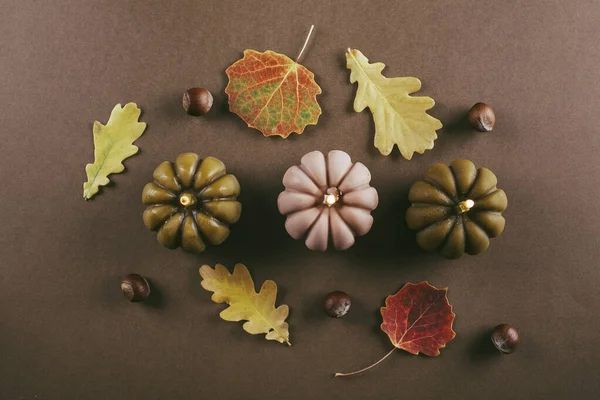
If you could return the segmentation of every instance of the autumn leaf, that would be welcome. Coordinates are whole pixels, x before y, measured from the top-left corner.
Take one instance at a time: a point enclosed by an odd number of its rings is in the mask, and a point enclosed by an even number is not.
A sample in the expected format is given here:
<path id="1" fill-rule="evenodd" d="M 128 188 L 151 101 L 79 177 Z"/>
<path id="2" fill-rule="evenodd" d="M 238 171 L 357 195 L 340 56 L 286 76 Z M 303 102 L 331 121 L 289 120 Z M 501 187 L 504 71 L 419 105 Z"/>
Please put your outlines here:
<path id="1" fill-rule="evenodd" d="M 262 53 L 255 50 L 244 50 L 244 57 L 227 68 L 226 73 L 230 81 L 225 90 L 228 96 L 230 110 L 240 116 L 249 126 L 262 132 L 264 136 L 278 135 L 286 139 L 293 131 L 301 135 L 307 125 L 316 125 L 322 111 L 315 97 L 321 93 L 321 89 L 314 80 L 314 74 L 305 67 L 298 63 L 298 57 L 295 61 L 285 55 L 268 50 Z"/>
<path id="2" fill-rule="evenodd" d="M 386 298 L 385 305 L 381 310 L 383 321 L 381 328 L 388 336 L 395 347 L 381 359 L 370 366 L 351 373 L 336 373 L 335 376 L 346 376 L 361 373 L 377 365 L 388 357 L 397 349 L 401 349 L 415 355 L 422 353 L 429 356 L 436 356 L 440 354 L 439 349 L 445 347 L 446 343 L 453 339 L 456 333 L 452 330 L 452 326 L 455 316 L 446 296 L 447 288 L 439 289 L 424 281 L 418 284 L 408 283 L 397 293 Z"/>
<path id="3" fill-rule="evenodd" d="M 88 200 L 98 192 L 100 187 L 109 184 L 108 174 L 119 173 L 124 170 L 123 160 L 137 153 L 139 148 L 132 143 L 142 135 L 146 127 L 146 123 L 138 121 L 141 111 L 135 103 L 129 103 L 122 107 L 118 103 L 112 110 L 108 123 L 104 125 L 97 121 L 93 125 L 94 151 L 94 164 L 87 164 L 85 169 L 88 181 L 83 184 L 83 198 Z"/>
<path id="4" fill-rule="evenodd" d="M 394 346 L 416 355 L 420 353 L 430 356 L 436 356 L 440 354 L 439 349 L 445 347 L 446 343 L 456 337 L 452 327 L 455 316 L 446 296 L 447 288 L 438 289 L 426 282 L 422 282 L 418 284 L 407 283 L 396 295 L 388 296 L 385 302 L 386 306 L 381 308 L 383 320 L 381 328 L 388 336 Z"/>
<path id="5" fill-rule="evenodd" d="M 381 63 L 370 64 L 368 59 L 358 50 L 349 48 L 346 54 L 347 68 L 351 70 L 350 83 L 358 82 L 358 88 L 354 103 L 354 111 L 361 112 L 368 106 L 373 114 L 375 126 L 375 135 L 374 144 L 383 155 L 388 155 L 392 152 L 394 145 L 397 145 L 403 157 L 410 160 L 415 152 L 423 154 L 425 150 L 432 149 L 437 135 L 435 131 L 442 128 L 441 121 L 425 113 L 436 104 L 431 97 L 413 97 L 409 95 L 421 89 L 421 83 L 419 79 L 412 77 L 385 78 L 382 74 L 385 64 Z"/>
<path id="6" fill-rule="evenodd" d="M 253 281 L 249 272 L 245 265 L 236 263 L 232 275 L 224 265 L 217 264 L 214 269 L 207 265 L 203 265 L 200 269 L 200 274 L 202 278 L 201 286 L 208 291 L 214 292 L 211 298 L 215 303 L 226 303 L 230 306 L 220 313 L 220 317 L 227 321 L 248 321 L 243 324 L 243 329 L 250 334 L 259 334 L 266 333 L 266 340 L 273 340 L 290 345 L 288 323 L 284 321 L 288 317 L 289 309 L 287 305 L 281 305 L 275 309 L 277 290 L 275 282 L 268 280 L 264 282 L 259 292 L 256 293 Z"/>

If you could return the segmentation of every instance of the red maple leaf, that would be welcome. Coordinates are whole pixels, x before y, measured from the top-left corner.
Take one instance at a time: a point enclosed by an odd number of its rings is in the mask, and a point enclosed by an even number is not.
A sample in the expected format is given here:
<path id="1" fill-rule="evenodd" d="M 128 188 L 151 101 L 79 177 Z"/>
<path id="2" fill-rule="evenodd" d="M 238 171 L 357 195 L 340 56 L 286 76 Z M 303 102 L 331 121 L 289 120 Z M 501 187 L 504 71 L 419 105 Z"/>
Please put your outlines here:
<path id="1" fill-rule="evenodd" d="M 422 353 L 429 356 L 436 356 L 440 354 L 439 349 L 445 347 L 446 343 L 453 339 L 456 334 L 453 330 L 452 326 L 455 316 L 446 296 L 447 288 L 439 289 L 424 281 L 418 284 L 408 283 L 396 294 L 387 297 L 385 302 L 386 306 L 381 308 L 383 322 L 380 327 L 388 336 L 395 347 L 380 360 L 368 367 L 352 373 L 337 373 L 336 376 L 344 376 L 357 374 L 367 370 L 377 365 L 389 356 L 398 348 L 415 355 Z"/>
<path id="2" fill-rule="evenodd" d="M 316 125 L 322 111 L 315 97 L 321 93 L 321 89 L 314 80 L 314 74 L 305 67 L 297 62 L 303 50 L 295 61 L 285 55 L 268 50 L 262 53 L 255 50 L 244 50 L 244 57 L 228 67 L 226 71 L 229 81 L 225 91 L 228 96 L 230 110 L 240 116 L 249 126 L 262 132 L 264 136 L 278 135 L 286 139 L 293 131 L 301 135 L 307 125 Z"/>

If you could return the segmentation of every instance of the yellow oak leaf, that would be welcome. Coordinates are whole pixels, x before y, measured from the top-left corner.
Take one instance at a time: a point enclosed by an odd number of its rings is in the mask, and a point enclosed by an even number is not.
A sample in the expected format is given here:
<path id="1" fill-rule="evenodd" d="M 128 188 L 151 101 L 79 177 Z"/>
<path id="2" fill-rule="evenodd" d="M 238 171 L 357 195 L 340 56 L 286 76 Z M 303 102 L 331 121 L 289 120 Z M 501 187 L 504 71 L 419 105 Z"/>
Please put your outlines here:
<path id="1" fill-rule="evenodd" d="M 146 123 L 138 122 L 141 112 L 135 103 L 128 103 L 123 107 L 118 103 L 112 110 L 108 123 L 104 125 L 97 121 L 93 125 L 94 151 L 94 164 L 86 164 L 86 173 L 88 181 L 83 184 L 83 198 L 88 200 L 98 192 L 100 187 L 109 184 L 108 174 L 119 173 L 124 170 L 123 160 L 137 153 L 139 148 L 132 143 L 142 135 L 146 127 Z"/>
<path id="2" fill-rule="evenodd" d="M 388 155 L 392 152 L 394 145 L 397 145 L 403 157 L 410 160 L 415 152 L 423 154 L 425 150 L 432 149 L 437 135 L 435 131 L 442 128 L 442 123 L 437 119 L 427 114 L 426 111 L 433 107 L 435 103 L 431 97 L 413 97 L 409 95 L 421 89 L 421 83 L 419 79 L 414 77 L 406 77 L 386 78 L 381 74 L 386 65 L 382 63 L 370 64 L 368 59 L 357 49 L 348 49 L 346 54 L 347 68 L 351 70 L 350 83 L 358 82 L 358 88 L 354 103 L 354 111 L 360 112 L 369 107 L 373 115 L 375 126 L 375 135 L 374 144 L 383 155 Z"/>
<path id="3" fill-rule="evenodd" d="M 205 290 L 214 292 L 211 298 L 215 303 L 226 303 L 230 306 L 220 313 L 220 317 L 227 321 L 248 321 L 243 324 L 243 329 L 250 334 L 266 334 L 266 340 L 273 340 L 290 345 L 288 324 L 285 320 L 289 313 L 288 305 L 281 305 L 275 309 L 277 290 L 275 282 L 268 280 L 264 282 L 259 292 L 255 292 L 254 282 L 246 266 L 242 264 L 236 264 L 232 273 L 224 266 L 217 263 L 214 269 L 207 265 L 203 265 L 200 269 L 200 274 L 203 279 L 201 285 Z"/>

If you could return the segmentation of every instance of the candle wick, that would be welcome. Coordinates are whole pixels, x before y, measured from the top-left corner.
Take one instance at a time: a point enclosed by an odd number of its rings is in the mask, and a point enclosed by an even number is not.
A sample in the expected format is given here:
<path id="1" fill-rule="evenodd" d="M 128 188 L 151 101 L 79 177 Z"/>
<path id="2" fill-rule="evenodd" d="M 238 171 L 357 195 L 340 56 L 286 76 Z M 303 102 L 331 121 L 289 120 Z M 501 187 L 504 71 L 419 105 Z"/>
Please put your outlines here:
<path id="1" fill-rule="evenodd" d="M 458 205 L 458 214 L 461 214 L 467 212 L 475 206 L 475 202 L 471 199 L 466 199 L 468 200 L 461 201 Z"/>
<path id="2" fill-rule="evenodd" d="M 339 201 L 341 196 L 341 192 L 336 188 L 334 187 L 330 187 L 332 188 L 327 189 L 326 193 L 324 194 L 323 203 L 330 207 L 334 205 Z"/>
<path id="3" fill-rule="evenodd" d="M 180 204 L 186 207 L 189 206 L 193 205 L 195 202 L 195 198 L 189 193 L 184 193 L 180 196 L 179 200 Z"/>

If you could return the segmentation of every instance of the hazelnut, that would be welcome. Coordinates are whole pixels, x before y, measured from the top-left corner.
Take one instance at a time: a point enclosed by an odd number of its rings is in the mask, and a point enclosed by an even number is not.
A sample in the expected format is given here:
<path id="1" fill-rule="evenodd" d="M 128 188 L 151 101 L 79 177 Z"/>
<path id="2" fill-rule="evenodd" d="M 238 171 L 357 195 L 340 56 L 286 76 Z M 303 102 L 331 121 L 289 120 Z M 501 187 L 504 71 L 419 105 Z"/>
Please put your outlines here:
<path id="1" fill-rule="evenodd" d="M 492 342 L 497 349 L 501 352 L 505 354 L 509 354 L 514 352 L 519 342 L 519 336 L 518 332 L 515 327 L 507 324 L 502 324 L 497 326 L 496 326 L 492 332 L 491 337 Z"/>
<path id="2" fill-rule="evenodd" d="M 333 291 L 326 296 L 323 303 L 324 309 L 327 315 L 334 318 L 338 318 L 343 317 L 349 311 L 351 304 L 350 296 L 346 293 L 341 291 Z"/>
<path id="3" fill-rule="evenodd" d="M 200 116 L 206 114 L 211 108 L 213 104 L 213 97 L 211 93 L 206 89 L 202 88 L 191 88 L 186 91 L 183 95 L 182 103 L 184 109 L 189 115 L 196 116 Z"/>
<path id="4" fill-rule="evenodd" d="M 138 274 L 133 273 L 124 277 L 124 278 L 121 284 L 121 289 L 123 292 L 131 302 L 138 302 L 143 301 L 149 297 L 150 291 L 150 287 L 148 281 L 142 276 Z"/>
<path id="5" fill-rule="evenodd" d="M 474 105 L 468 112 L 467 119 L 470 125 L 478 131 L 483 132 L 489 132 L 493 130 L 495 123 L 495 114 L 492 108 L 488 105 L 484 103 L 479 102 Z"/>

